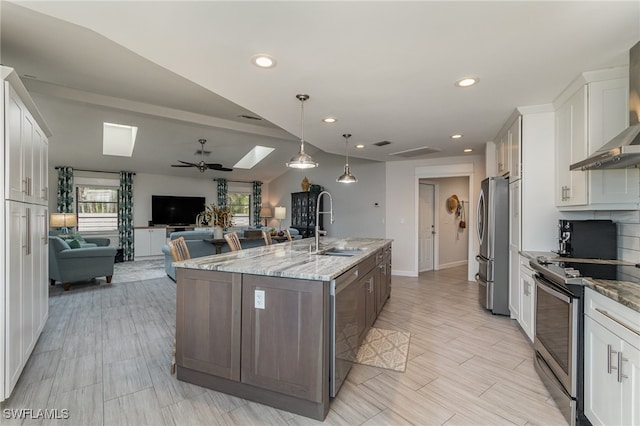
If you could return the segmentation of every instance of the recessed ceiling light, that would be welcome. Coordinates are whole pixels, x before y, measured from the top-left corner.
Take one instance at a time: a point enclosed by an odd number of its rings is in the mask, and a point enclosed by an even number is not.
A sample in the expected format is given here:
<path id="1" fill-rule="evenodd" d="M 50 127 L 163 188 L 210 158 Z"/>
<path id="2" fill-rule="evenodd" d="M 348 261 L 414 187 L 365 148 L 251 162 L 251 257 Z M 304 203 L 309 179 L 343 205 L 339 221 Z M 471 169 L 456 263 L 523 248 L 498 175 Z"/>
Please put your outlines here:
<path id="1" fill-rule="evenodd" d="M 277 62 L 274 58 L 268 55 L 264 54 L 257 54 L 259 55 L 255 55 L 251 58 L 251 62 L 255 65 L 261 68 L 272 68 L 276 66 Z"/>
<path id="2" fill-rule="evenodd" d="M 468 153 L 473 151 L 473 149 L 469 148 L 467 148 L 463 150 L 465 153 Z"/>
<path id="3" fill-rule="evenodd" d="M 362 149 L 366 146 L 363 144 L 358 144 L 354 146 L 356 147 L 354 148 Z"/>
<path id="4" fill-rule="evenodd" d="M 328 117 L 321 120 L 325 123 L 333 123 L 337 122 L 337 119 L 333 117 Z"/>
<path id="5" fill-rule="evenodd" d="M 455 82 L 455 85 L 459 87 L 468 87 L 477 84 L 479 81 L 479 79 L 474 77 L 468 77 L 462 79 Z"/>
<path id="6" fill-rule="evenodd" d="M 455 134 L 450 136 L 451 139 L 459 139 L 463 137 L 463 135 L 461 134 Z"/>

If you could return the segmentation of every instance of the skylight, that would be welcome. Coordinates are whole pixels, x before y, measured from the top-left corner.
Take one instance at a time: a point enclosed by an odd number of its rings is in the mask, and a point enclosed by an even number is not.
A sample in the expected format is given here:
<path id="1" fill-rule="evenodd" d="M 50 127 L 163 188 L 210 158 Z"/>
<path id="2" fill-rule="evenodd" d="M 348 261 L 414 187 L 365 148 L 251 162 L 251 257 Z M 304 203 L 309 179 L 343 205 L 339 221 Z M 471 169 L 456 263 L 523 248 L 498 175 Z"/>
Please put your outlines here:
<path id="1" fill-rule="evenodd" d="M 249 169 L 253 168 L 256 164 L 260 162 L 274 150 L 274 148 L 267 147 L 261 146 L 256 146 L 249 151 L 246 155 L 233 166 L 234 168 Z"/>
<path id="2" fill-rule="evenodd" d="M 103 155 L 107 155 L 131 157 L 134 147 L 138 128 L 133 126 L 103 122 Z"/>

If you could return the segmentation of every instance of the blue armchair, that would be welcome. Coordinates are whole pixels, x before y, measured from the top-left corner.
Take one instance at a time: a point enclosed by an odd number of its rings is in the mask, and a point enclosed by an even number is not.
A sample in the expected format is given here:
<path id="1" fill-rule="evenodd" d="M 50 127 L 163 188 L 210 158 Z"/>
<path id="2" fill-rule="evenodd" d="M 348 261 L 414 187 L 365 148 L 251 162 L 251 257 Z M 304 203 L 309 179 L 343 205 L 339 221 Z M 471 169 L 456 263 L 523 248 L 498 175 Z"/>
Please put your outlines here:
<path id="1" fill-rule="evenodd" d="M 111 282 L 113 274 L 116 253 L 117 249 L 113 247 L 98 246 L 77 248 L 73 249 L 63 240 L 56 236 L 49 236 L 49 277 L 51 285 L 55 285 L 56 281 L 62 282 L 65 290 L 69 290 L 71 282 L 81 281 L 98 277 L 105 276 L 107 283 Z"/>

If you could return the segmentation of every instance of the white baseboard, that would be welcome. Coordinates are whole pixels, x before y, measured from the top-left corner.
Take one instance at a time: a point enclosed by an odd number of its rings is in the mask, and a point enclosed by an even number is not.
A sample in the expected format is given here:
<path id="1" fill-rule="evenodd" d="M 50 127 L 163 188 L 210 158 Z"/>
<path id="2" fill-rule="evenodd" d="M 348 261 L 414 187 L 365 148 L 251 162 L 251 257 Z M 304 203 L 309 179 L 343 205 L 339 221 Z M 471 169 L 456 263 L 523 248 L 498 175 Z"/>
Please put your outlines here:
<path id="1" fill-rule="evenodd" d="M 392 271 L 391 275 L 394 276 L 399 276 L 416 277 L 418 276 L 415 271 L 405 271 L 392 269 Z"/>
<path id="2" fill-rule="evenodd" d="M 461 266 L 469 264 L 467 260 L 461 260 L 463 261 L 449 262 L 451 263 L 441 264 L 437 266 L 436 270 L 440 270 L 449 268 Z"/>

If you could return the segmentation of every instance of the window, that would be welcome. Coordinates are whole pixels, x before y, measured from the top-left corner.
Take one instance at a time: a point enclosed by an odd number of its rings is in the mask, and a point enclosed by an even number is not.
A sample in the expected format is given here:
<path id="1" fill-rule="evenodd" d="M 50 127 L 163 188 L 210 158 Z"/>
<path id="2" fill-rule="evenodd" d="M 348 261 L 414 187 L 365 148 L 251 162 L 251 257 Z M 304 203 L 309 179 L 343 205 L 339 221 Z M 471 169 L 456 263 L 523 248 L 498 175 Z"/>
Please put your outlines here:
<path id="1" fill-rule="evenodd" d="M 235 227 L 250 226 L 250 207 L 251 205 L 250 200 L 251 198 L 250 193 L 235 193 L 229 192 L 227 202 L 230 209 L 233 214 L 233 222 Z"/>
<path id="2" fill-rule="evenodd" d="M 118 188 L 93 186 L 76 186 L 76 211 L 78 214 L 78 232 L 105 231 L 117 231 L 118 227 Z"/>

